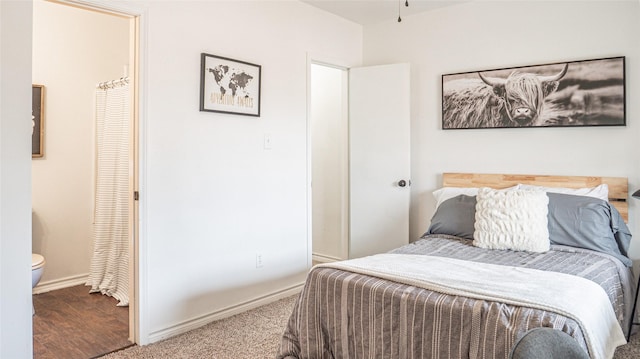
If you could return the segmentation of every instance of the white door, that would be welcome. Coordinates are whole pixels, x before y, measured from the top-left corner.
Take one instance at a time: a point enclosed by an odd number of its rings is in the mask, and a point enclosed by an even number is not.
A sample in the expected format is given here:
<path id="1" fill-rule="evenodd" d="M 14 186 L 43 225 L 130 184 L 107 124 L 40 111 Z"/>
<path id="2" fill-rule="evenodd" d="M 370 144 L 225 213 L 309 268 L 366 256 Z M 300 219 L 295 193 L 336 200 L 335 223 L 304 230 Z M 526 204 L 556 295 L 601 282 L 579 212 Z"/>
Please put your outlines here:
<path id="1" fill-rule="evenodd" d="M 370 67 L 356 68 L 349 69 L 349 101 L 350 223 L 350 237 L 349 258 L 355 258 L 384 252 L 408 243 L 409 238 L 410 162 L 410 71 L 409 64 L 394 64 Z"/>

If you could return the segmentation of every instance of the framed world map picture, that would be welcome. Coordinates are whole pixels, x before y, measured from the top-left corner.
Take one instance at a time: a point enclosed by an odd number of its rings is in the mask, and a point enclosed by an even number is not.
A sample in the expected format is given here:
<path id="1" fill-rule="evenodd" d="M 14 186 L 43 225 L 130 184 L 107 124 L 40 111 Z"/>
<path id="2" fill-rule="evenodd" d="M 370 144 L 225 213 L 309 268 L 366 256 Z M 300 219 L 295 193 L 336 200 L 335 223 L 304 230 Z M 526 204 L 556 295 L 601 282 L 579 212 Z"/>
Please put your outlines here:
<path id="1" fill-rule="evenodd" d="M 200 111 L 204 111 L 255 116 L 260 117 L 260 102 L 261 66 L 259 65 L 204 53 L 201 53 L 201 62 L 200 105 Z"/>

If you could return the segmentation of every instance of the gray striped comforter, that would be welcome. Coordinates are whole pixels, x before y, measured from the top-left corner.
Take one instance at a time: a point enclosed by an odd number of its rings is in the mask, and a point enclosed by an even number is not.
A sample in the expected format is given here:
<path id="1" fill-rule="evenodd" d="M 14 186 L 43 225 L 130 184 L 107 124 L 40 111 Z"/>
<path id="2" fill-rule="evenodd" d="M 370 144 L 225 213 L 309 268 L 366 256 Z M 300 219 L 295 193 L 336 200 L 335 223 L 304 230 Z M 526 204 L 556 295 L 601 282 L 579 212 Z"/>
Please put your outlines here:
<path id="1" fill-rule="evenodd" d="M 309 274 L 303 290 L 299 297 L 284 333 L 277 358 L 507 358 L 514 343 L 529 330 L 538 327 L 550 327 L 564 331 L 575 338 L 586 349 L 584 337 L 577 323 L 573 320 L 552 312 L 457 296 L 452 296 L 368 276 L 330 268 L 314 268 Z M 605 254 L 569 247 L 553 246 L 551 251 L 543 253 L 486 250 L 472 246 L 470 241 L 446 235 L 428 235 L 419 241 L 392 251 L 392 253 L 425 254 L 480 262 L 515 266 L 566 273 L 586 278 L 599 284 L 607 293 L 622 328 L 626 331 L 630 317 L 633 281 L 630 270 L 616 259 Z"/>

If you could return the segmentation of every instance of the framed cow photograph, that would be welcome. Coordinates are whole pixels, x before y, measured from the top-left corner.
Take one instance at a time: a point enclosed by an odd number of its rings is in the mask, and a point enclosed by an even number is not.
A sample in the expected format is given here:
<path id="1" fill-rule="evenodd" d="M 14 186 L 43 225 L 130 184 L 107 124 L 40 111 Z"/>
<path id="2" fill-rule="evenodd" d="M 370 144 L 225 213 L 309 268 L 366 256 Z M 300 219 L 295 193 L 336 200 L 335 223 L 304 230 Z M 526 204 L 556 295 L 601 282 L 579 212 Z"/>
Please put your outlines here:
<path id="1" fill-rule="evenodd" d="M 564 62 L 540 65 L 468 72 L 442 75 L 442 129 L 454 129 L 591 126 L 626 126 L 625 95 L 625 57 L 614 57 L 600 59 Z"/>

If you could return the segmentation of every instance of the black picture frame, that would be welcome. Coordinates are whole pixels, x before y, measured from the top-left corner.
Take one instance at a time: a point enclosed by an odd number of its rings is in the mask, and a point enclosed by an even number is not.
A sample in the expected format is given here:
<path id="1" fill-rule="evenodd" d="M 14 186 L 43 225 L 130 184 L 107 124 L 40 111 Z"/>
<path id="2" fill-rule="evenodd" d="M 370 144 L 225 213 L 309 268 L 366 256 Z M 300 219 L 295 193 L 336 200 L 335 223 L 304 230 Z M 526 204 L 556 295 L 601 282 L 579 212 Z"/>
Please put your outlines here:
<path id="1" fill-rule="evenodd" d="M 32 125 L 32 158 L 39 158 L 44 156 L 44 86 L 33 84 L 32 87 L 32 119 L 31 117 Z"/>
<path id="2" fill-rule="evenodd" d="M 210 54 L 201 53 L 201 62 L 200 101 L 200 111 L 253 116 L 260 117 L 261 87 L 261 66 L 259 65 Z"/>
<path id="3" fill-rule="evenodd" d="M 625 56 L 561 62 L 538 65 L 476 71 L 442 75 L 442 129 L 457 129 L 543 127 L 626 126 L 625 75 Z"/>

